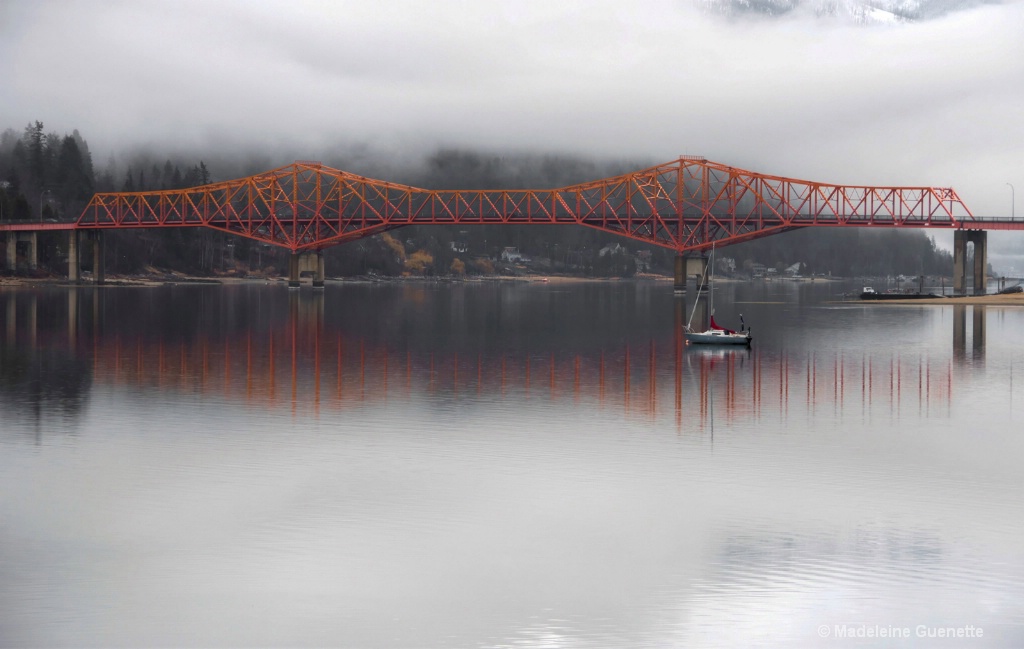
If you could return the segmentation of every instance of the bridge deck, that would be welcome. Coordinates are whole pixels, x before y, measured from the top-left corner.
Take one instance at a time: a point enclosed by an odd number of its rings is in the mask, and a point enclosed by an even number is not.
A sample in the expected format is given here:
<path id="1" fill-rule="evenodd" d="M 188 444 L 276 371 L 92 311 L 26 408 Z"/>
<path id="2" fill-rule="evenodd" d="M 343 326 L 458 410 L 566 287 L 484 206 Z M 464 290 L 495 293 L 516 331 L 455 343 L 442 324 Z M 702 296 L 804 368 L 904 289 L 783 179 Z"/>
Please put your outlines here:
<path id="1" fill-rule="evenodd" d="M 50 222 L 28 221 L 22 221 L 18 222 L 8 222 L 0 224 L 0 231 L 30 232 L 49 231 L 62 231 L 79 229 L 82 227 L 76 222 Z"/>

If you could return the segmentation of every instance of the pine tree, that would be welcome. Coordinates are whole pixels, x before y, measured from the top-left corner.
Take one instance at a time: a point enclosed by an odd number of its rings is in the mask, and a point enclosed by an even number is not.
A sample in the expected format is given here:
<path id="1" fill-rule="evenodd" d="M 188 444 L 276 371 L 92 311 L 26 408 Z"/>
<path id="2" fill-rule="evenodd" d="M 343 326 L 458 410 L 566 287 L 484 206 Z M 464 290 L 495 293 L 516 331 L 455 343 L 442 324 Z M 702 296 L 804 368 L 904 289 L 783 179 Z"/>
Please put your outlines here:
<path id="1" fill-rule="evenodd" d="M 45 159 L 43 125 L 39 120 L 33 124 L 29 124 L 25 129 L 24 136 L 22 141 L 27 155 L 27 170 L 29 175 L 27 181 L 34 188 L 41 188 L 45 182 Z"/>
<path id="2" fill-rule="evenodd" d="M 174 169 L 170 159 L 167 159 L 164 165 L 161 178 L 160 188 L 164 190 L 174 188 L 173 181 L 173 177 Z"/>
<path id="3" fill-rule="evenodd" d="M 78 129 L 74 129 L 71 136 L 74 139 L 79 151 L 82 162 L 82 168 L 84 173 L 90 179 L 90 183 L 95 181 L 95 174 L 90 150 L 86 141 L 79 133 Z"/>
<path id="4" fill-rule="evenodd" d="M 43 142 L 43 158 L 44 162 L 43 183 L 39 189 L 47 188 L 55 182 L 57 162 L 60 154 L 62 139 L 57 133 L 52 132 L 45 135 Z"/>
<path id="5" fill-rule="evenodd" d="M 55 179 L 58 185 L 57 190 L 63 204 L 69 208 L 87 200 L 94 191 L 94 181 L 91 174 L 91 169 L 87 169 L 85 161 L 78 146 L 78 140 L 72 136 L 67 136 L 63 139 L 55 171 Z"/>
<path id="6" fill-rule="evenodd" d="M 182 184 L 183 188 L 187 188 L 194 187 L 201 184 L 199 180 L 200 176 L 200 172 L 198 166 L 194 166 L 185 173 L 182 180 Z"/>
<path id="7" fill-rule="evenodd" d="M 4 181 L 0 183 L 0 220 L 7 220 L 13 217 L 12 209 L 13 205 L 9 199 L 7 191 L 10 184 Z"/>

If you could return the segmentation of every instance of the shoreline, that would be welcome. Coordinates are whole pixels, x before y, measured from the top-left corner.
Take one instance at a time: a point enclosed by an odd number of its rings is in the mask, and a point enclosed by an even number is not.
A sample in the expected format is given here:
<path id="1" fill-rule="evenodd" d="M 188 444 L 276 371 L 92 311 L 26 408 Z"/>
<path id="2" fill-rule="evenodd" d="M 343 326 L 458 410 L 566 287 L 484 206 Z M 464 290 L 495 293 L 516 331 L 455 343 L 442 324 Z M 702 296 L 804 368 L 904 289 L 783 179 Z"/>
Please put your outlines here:
<path id="1" fill-rule="evenodd" d="M 107 276 L 105 283 L 99 286 L 88 280 L 73 284 L 62 278 L 42 277 L 0 276 L 0 289 L 26 287 L 48 286 L 64 288 L 148 288 L 173 285 L 212 286 L 255 284 L 287 284 L 285 277 L 219 277 L 176 275 L 123 276 Z M 380 276 L 328 277 L 325 281 L 330 284 L 457 284 L 466 283 L 475 284 L 505 282 L 532 284 L 567 284 L 629 282 L 672 283 L 674 278 L 666 275 L 643 274 L 630 277 L 594 277 L 547 275 L 526 275 L 446 276 L 436 277 L 422 276 L 408 277 Z M 855 304 L 875 306 L 885 305 L 900 306 L 970 305 L 1024 307 L 1024 293 L 997 295 L 923 298 L 913 299 L 869 300 L 854 299 L 834 301 L 830 304 Z M 748 281 L 735 278 L 719 278 L 714 282 L 731 283 Z M 310 288 L 311 280 L 307 276 L 301 283 L 301 287 Z M 833 278 L 814 278 L 826 281 L 837 281 Z"/>
<path id="2" fill-rule="evenodd" d="M 948 306 L 965 305 L 1004 306 L 1024 306 L 1024 293 L 1012 293 L 1014 294 L 973 296 L 925 298 L 900 300 L 901 299 L 885 300 L 853 300 L 842 303 L 855 303 L 874 306 L 889 305 L 903 306 L 910 305 L 944 305 Z"/>

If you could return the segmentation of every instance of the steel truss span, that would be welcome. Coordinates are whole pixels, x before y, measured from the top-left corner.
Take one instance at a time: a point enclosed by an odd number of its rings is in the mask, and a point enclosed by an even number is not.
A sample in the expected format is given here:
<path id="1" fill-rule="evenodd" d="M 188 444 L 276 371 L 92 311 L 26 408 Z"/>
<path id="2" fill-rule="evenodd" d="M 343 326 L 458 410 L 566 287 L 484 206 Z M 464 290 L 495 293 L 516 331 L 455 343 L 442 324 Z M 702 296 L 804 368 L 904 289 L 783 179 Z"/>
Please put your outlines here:
<path id="1" fill-rule="evenodd" d="M 675 161 L 615 177 L 555 189 L 527 190 L 434 191 L 366 178 L 304 160 L 254 176 L 182 190 L 95 194 L 76 223 L 80 229 L 178 227 L 203 226 L 286 248 L 294 252 L 319 249 L 407 225 L 434 224 L 577 224 L 683 252 L 744 241 L 796 228 L 814 226 L 965 228 L 976 221 L 952 188 L 845 186 L 791 179 L 752 172 L 694 157 L 682 157 Z"/>

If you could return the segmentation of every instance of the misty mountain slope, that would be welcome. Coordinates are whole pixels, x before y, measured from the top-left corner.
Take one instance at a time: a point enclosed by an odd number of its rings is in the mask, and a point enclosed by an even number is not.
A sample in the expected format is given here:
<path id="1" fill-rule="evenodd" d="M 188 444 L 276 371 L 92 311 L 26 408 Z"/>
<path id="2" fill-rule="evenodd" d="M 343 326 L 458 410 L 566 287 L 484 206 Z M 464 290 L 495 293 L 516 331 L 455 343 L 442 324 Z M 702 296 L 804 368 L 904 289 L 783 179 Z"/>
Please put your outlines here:
<path id="1" fill-rule="evenodd" d="M 773 18 L 789 15 L 809 15 L 821 18 L 830 18 L 862 24 L 878 24 L 916 22 L 937 18 L 951 13 L 989 4 L 994 4 L 993 0 L 872 0 L 868 1 L 850 0 L 697 0 L 697 4 L 707 13 L 729 17 L 766 17 Z"/>

